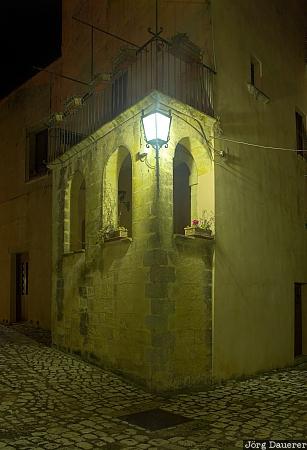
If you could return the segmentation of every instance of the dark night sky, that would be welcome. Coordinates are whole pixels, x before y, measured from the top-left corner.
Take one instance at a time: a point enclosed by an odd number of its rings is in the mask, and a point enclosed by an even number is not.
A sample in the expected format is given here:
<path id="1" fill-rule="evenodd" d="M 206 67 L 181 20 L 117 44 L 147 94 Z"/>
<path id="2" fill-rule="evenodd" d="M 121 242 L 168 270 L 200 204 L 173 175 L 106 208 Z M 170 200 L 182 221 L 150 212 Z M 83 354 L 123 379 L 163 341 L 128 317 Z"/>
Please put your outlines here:
<path id="1" fill-rule="evenodd" d="M 2 0 L 0 4 L 1 69 L 0 88 L 0 97 L 2 98 L 37 72 L 32 67 L 33 65 L 44 67 L 60 56 L 61 42 L 61 0 Z"/>

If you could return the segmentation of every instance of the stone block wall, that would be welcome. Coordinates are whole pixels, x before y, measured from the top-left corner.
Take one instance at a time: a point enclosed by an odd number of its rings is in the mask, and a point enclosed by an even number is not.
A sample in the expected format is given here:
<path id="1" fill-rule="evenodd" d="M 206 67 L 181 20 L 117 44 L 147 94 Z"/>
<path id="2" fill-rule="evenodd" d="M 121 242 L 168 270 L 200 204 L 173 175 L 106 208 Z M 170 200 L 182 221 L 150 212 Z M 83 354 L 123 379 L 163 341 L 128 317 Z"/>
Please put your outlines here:
<path id="1" fill-rule="evenodd" d="M 0 296 L 0 322 L 9 323 L 16 321 L 17 298 L 16 293 L 16 258 L 18 254 L 28 254 L 28 293 L 25 298 L 24 318 L 35 326 L 39 326 L 45 329 L 50 329 L 51 281 L 51 177 L 47 174 L 27 180 L 29 161 L 30 136 L 32 132 L 43 126 L 44 119 L 48 116 L 50 104 L 49 91 L 49 79 L 44 74 L 40 74 L 13 92 L 6 98 L 1 100 L 0 115 L 0 132 L 1 136 L 0 151 L 1 158 L 0 173 L 0 270 L 1 277 Z"/>
<path id="2" fill-rule="evenodd" d="M 180 133 L 192 133 L 192 128 L 173 119 L 172 136 L 168 149 L 160 149 L 160 193 L 157 192 L 154 152 L 150 153 L 148 166 L 139 159 L 140 141 L 140 111 L 155 100 L 154 95 L 149 97 L 102 128 L 91 137 L 72 149 L 65 162 L 53 166 L 53 206 L 54 210 L 53 229 L 54 236 L 53 261 L 53 343 L 61 349 L 79 354 L 88 360 L 120 372 L 153 390 L 164 391 L 208 382 L 211 375 L 211 319 L 213 242 L 201 241 L 173 235 L 172 206 L 172 160 Z M 105 172 L 109 158 L 115 150 L 125 148 L 130 152 L 132 161 L 132 238 L 98 243 L 98 232 L 106 221 L 103 208 Z M 85 180 L 86 192 L 86 251 L 65 252 L 64 239 L 64 214 L 66 185 L 75 173 L 81 173 Z M 208 157 L 204 146 L 204 161 Z"/>

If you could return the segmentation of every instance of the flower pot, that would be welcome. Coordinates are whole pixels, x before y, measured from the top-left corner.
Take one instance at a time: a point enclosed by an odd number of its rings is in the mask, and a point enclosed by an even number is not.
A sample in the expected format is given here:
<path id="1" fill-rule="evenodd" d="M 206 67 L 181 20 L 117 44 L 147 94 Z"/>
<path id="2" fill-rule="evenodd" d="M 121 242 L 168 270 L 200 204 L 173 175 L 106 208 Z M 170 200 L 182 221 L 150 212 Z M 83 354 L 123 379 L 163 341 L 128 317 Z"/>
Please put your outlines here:
<path id="1" fill-rule="evenodd" d="M 185 236 L 191 237 L 204 238 L 208 238 L 212 239 L 212 231 L 197 226 L 193 226 L 192 224 L 192 226 L 184 228 L 185 234 Z"/>
<path id="2" fill-rule="evenodd" d="M 128 236 L 128 230 L 126 229 L 118 229 L 116 230 L 110 231 L 105 238 L 105 241 L 110 240 L 114 240 L 123 238 L 127 238 Z"/>

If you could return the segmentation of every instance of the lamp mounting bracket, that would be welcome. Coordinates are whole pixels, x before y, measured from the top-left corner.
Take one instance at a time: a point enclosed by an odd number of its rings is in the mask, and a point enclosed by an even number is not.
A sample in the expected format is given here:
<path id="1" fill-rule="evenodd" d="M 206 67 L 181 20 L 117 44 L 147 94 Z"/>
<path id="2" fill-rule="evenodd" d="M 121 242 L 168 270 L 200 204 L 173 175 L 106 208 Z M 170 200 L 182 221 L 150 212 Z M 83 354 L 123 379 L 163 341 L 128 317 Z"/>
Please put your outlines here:
<path id="1" fill-rule="evenodd" d="M 154 37 L 158 37 L 163 31 L 163 27 L 160 27 L 159 31 L 155 30 L 157 31 L 152 31 L 152 28 L 150 27 L 147 29 L 149 33 L 153 35 Z"/>

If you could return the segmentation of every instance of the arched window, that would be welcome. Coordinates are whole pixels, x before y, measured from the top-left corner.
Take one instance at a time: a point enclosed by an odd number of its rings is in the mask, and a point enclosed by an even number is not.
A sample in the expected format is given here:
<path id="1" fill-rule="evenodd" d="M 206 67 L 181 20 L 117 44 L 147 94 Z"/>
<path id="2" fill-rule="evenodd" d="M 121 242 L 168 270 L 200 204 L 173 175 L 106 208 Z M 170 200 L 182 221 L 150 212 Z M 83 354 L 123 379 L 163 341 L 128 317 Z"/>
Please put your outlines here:
<path id="1" fill-rule="evenodd" d="M 118 181 L 118 221 L 119 225 L 124 227 L 128 229 L 129 234 L 132 235 L 132 177 L 132 165 L 130 152 L 125 158 L 122 164 L 119 172 Z"/>
<path id="2" fill-rule="evenodd" d="M 132 162 L 130 153 L 125 147 L 121 146 L 111 154 L 105 168 L 104 180 L 103 221 L 103 228 L 105 229 L 109 228 L 115 230 L 119 227 L 123 227 L 127 228 L 129 237 L 132 235 Z"/>
<path id="3" fill-rule="evenodd" d="M 79 189 L 78 208 L 78 225 L 77 223 L 78 231 L 77 229 L 78 238 L 76 241 L 77 245 L 81 245 L 81 249 L 85 249 L 85 192 L 86 194 L 85 187 L 85 182 L 84 179 Z"/>
<path id="4" fill-rule="evenodd" d="M 174 233 L 179 234 L 184 234 L 184 227 L 191 225 L 191 220 L 197 218 L 197 173 L 194 160 L 189 151 L 182 145 L 179 144 L 176 147 L 173 164 L 173 223 Z"/>
<path id="5" fill-rule="evenodd" d="M 86 191 L 85 182 L 81 174 L 77 172 L 68 183 L 66 191 L 64 223 L 64 252 L 75 251 L 85 249 L 85 229 L 86 223 L 85 219 L 86 203 Z"/>

